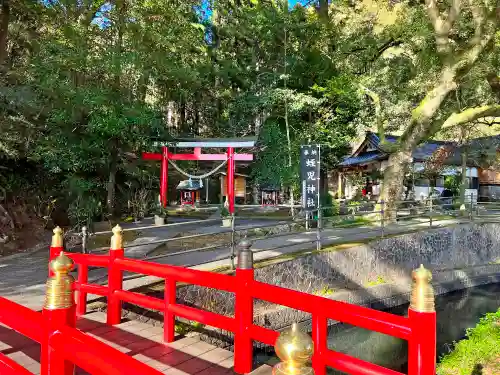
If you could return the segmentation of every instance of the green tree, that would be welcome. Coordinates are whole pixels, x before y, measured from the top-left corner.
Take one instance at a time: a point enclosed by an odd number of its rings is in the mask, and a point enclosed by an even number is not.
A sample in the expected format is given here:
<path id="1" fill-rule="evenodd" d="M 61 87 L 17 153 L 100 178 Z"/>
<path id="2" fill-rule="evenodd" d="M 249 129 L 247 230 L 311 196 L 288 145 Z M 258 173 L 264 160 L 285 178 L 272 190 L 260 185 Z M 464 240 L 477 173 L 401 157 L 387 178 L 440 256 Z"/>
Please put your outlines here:
<path id="1" fill-rule="evenodd" d="M 354 5 L 340 2 L 333 6 L 337 11 L 332 20 L 344 31 L 341 50 L 351 56 L 345 64 L 347 69 L 360 75 L 360 83 L 379 98 L 369 104 L 377 111 L 371 115 L 371 124 L 382 136 L 385 131 L 400 133 L 400 141 L 395 145 L 386 144 L 386 150 L 390 152 L 389 165 L 385 172 L 383 188 L 380 198 L 386 201 L 389 209 L 394 207 L 394 202 L 401 197 L 404 177 L 413 152 L 418 145 L 441 130 L 456 127 L 489 116 L 496 116 L 500 107 L 493 89 L 486 78 L 497 70 L 498 62 L 495 37 L 499 28 L 495 4 L 480 0 L 439 2 L 426 0 L 424 4 L 401 2 L 393 6 L 384 1 L 366 0 Z M 459 87 L 464 107 L 459 109 L 453 95 Z"/>

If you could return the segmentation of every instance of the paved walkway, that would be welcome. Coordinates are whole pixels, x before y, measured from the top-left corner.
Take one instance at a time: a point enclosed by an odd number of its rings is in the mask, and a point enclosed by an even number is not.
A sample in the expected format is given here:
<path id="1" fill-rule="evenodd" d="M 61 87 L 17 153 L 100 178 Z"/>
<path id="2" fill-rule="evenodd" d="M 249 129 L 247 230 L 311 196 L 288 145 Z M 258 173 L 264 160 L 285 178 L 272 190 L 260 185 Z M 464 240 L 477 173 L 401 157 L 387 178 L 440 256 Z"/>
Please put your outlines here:
<path id="1" fill-rule="evenodd" d="M 48 244 L 44 249 L 30 253 L 22 253 L 0 258 L 0 295 L 38 311 L 44 303 L 45 285 L 48 272 Z M 227 228 L 222 228 L 220 224 L 213 223 L 205 226 L 198 223 L 171 227 L 168 226 L 144 230 L 144 235 L 131 243 L 140 245 L 126 250 L 126 257 L 141 259 L 150 251 L 159 246 L 158 244 L 150 244 L 149 242 L 172 237 L 181 232 L 204 233 L 214 233 L 227 231 Z M 171 264 L 186 265 L 201 262 L 206 258 L 197 258 L 196 253 L 192 253 L 193 257 L 174 257 L 161 259 L 171 261 Z M 280 221 L 268 220 L 241 220 L 238 229 L 241 230 L 269 224 L 278 224 Z M 89 277 L 90 281 L 105 282 L 106 270 L 91 270 Z M 140 227 L 152 224 L 146 220 L 141 223 L 130 223 L 123 226 L 128 227 Z M 132 284 L 126 282 L 126 286 L 134 287 L 137 283 Z M 147 278 L 142 280 L 146 282 Z"/>
<path id="2" fill-rule="evenodd" d="M 182 219 L 174 218 L 170 223 L 184 223 L 180 225 L 160 227 L 153 227 L 149 229 L 141 230 L 141 236 L 130 243 L 126 246 L 134 245 L 126 250 L 127 257 L 138 259 L 142 258 L 161 245 L 155 244 L 150 244 L 151 241 L 155 241 L 163 239 L 172 238 L 182 233 L 195 234 L 208 234 L 227 233 L 230 229 L 221 226 L 220 216 L 215 219 L 209 219 L 214 221 L 210 221 L 206 223 L 200 223 L 198 219 Z M 285 223 L 290 223 L 290 221 L 251 219 L 240 219 L 236 218 L 236 231 L 245 230 L 258 227 L 270 225 L 277 225 Z M 122 226 L 125 228 L 139 228 L 144 226 L 153 225 L 153 221 L 147 219 L 140 223 L 129 223 Z M 189 223 L 192 221 L 197 221 L 194 223 Z"/>
<path id="3" fill-rule="evenodd" d="M 163 328 L 136 321 L 128 321 L 114 327 L 105 325 L 105 315 L 101 313 L 92 313 L 79 320 L 76 327 L 105 343 L 163 373 L 169 375 L 226 375 L 235 374 L 232 369 L 234 360 L 233 353 L 199 340 L 198 336 L 179 338 L 172 343 L 163 344 Z M 40 345 L 21 335 L 3 326 L 0 326 L 0 351 L 36 375 L 40 374 Z M 271 367 L 263 366 L 251 373 L 255 375 L 271 375 Z M 78 368 L 74 375 L 88 375 L 84 370 Z"/>
<path id="4" fill-rule="evenodd" d="M 48 250 L 30 254 L 21 254 L 0 259 L 0 295 L 35 310 L 39 310 L 43 304 L 45 293 L 45 283 L 47 278 L 48 258 Z M 279 237 L 254 241 L 252 248 L 255 260 L 262 260 L 276 257 L 285 254 L 315 248 L 316 231 L 286 235 Z M 161 264 L 169 264 L 187 266 L 195 269 L 210 270 L 229 265 L 230 248 L 220 248 L 208 251 L 196 252 L 156 259 L 154 261 Z M 338 244 L 362 241 L 381 236 L 381 229 L 370 226 L 340 229 L 326 229 L 321 233 L 323 247 Z M 410 223 L 393 224 L 385 228 L 384 233 L 388 235 L 429 228 L 429 223 L 415 221 Z M 154 277 L 144 277 L 128 279 L 132 275 L 125 273 L 124 289 L 130 289 L 160 281 Z M 94 283 L 106 283 L 107 270 L 102 269 L 97 269 L 89 271 L 89 282 Z M 455 218 L 436 223 L 433 228 L 459 223 Z M 131 255 L 126 249 L 126 257 Z"/>

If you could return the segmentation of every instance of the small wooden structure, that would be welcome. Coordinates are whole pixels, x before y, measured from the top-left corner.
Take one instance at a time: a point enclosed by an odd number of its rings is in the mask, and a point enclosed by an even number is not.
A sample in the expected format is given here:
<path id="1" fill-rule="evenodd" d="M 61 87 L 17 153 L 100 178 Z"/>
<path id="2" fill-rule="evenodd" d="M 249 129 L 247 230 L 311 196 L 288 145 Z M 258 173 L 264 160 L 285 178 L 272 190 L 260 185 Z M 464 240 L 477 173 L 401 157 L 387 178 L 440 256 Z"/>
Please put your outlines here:
<path id="1" fill-rule="evenodd" d="M 203 187 L 201 181 L 197 180 L 193 180 L 185 180 L 180 182 L 176 188 L 176 189 L 180 191 L 180 198 L 182 206 L 186 205 L 190 205 L 194 206 L 195 204 L 200 202 L 200 191 Z"/>
<path id="2" fill-rule="evenodd" d="M 246 203 L 246 183 L 247 175 L 238 173 L 234 173 L 234 194 L 235 198 L 242 198 L 245 205 Z M 225 172 L 220 172 L 221 194 L 221 198 L 224 203 L 227 199 L 227 176 Z"/>
<path id="3" fill-rule="evenodd" d="M 492 167 L 488 169 L 479 169 L 478 181 L 479 185 L 479 196 L 480 200 L 496 200 L 500 199 L 500 172 Z"/>
<path id="4" fill-rule="evenodd" d="M 278 186 L 270 185 L 265 185 L 260 188 L 261 192 L 261 198 L 262 206 L 275 206 L 279 203 L 279 199 L 280 189 Z"/>

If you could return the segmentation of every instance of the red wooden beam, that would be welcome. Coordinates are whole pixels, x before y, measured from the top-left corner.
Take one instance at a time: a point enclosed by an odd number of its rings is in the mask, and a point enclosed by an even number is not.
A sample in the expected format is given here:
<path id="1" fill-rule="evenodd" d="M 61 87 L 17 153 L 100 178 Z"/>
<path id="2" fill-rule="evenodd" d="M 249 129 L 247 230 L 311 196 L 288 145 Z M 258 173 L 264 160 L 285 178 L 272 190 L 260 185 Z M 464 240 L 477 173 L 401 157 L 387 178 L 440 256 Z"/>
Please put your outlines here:
<path id="1" fill-rule="evenodd" d="M 39 343 L 41 343 L 45 337 L 46 331 L 45 323 L 46 322 L 41 313 L 36 312 L 28 308 L 11 301 L 0 296 L 0 322 L 8 327 L 29 338 Z"/>
<path id="2" fill-rule="evenodd" d="M 4 354 L 0 353 L 0 374 L 5 375 L 33 375 L 33 373 L 32 373 Z"/>
<path id="3" fill-rule="evenodd" d="M 227 159 L 227 154 L 171 154 L 170 153 L 169 158 L 173 160 L 207 161 L 222 161 Z M 253 161 L 253 155 L 251 154 L 234 154 L 234 161 Z"/>
<path id="4" fill-rule="evenodd" d="M 227 159 L 227 154 L 208 154 L 196 153 L 196 149 L 194 154 L 169 154 L 169 159 L 174 160 L 204 161 L 223 161 Z M 162 155 L 158 153 L 154 153 L 144 152 L 142 155 L 143 160 L 151 160 L 162 161 Z M 253 161 L 253 154 L 234 154 L 234 161 Z"/>
<path id="5" fill-rule="evenodd" d="M 324 357 L 325 365 L 352 375 L 404 375 L 403 373 L 386 368 L 342 353 L 331 350 L 326 350 Z M 429 373 L 427 374 L 431 375 L 433 374 Z"/>
<path id="6" fill-rule="evenodd" d="M 145 160 L 154 160 L 161 161 L 162 157 L 162 155 L 158 153 L 143 152 L 142 154 L 142 158 Z"/>

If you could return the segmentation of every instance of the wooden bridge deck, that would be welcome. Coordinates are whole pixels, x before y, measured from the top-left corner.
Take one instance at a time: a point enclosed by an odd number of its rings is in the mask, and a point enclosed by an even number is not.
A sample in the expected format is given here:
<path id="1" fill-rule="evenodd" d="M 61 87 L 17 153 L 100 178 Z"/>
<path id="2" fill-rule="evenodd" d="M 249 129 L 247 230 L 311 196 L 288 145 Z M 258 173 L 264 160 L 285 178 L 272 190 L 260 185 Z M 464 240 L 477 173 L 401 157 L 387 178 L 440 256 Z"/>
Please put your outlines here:
<path id="1" fill-rule="evenodd" d="M 199 340 L 197 337 L 189 337 L 181 338 L 172 343 L 166 344 L 162 343 L 163 337 L 163 328 L 136 321 L 128 321 L 113 327 L 105 325 L 105 313 L 92 313 L 79 320 L 76 326 L 81 330 L 115 348 L 168 375 L 228 375 L 233 374 L 233 353 Z M 35 375 L 40 374 L 40 345 L 4 326 L 0 326 L 0 351 L 23 366 Z M 263 366 L 255 370 L 252 374 L 264 375 L 271 374 L 271 367 Z M 77 368 L 75 375 L 87 375 L 85 371 Z"/>

